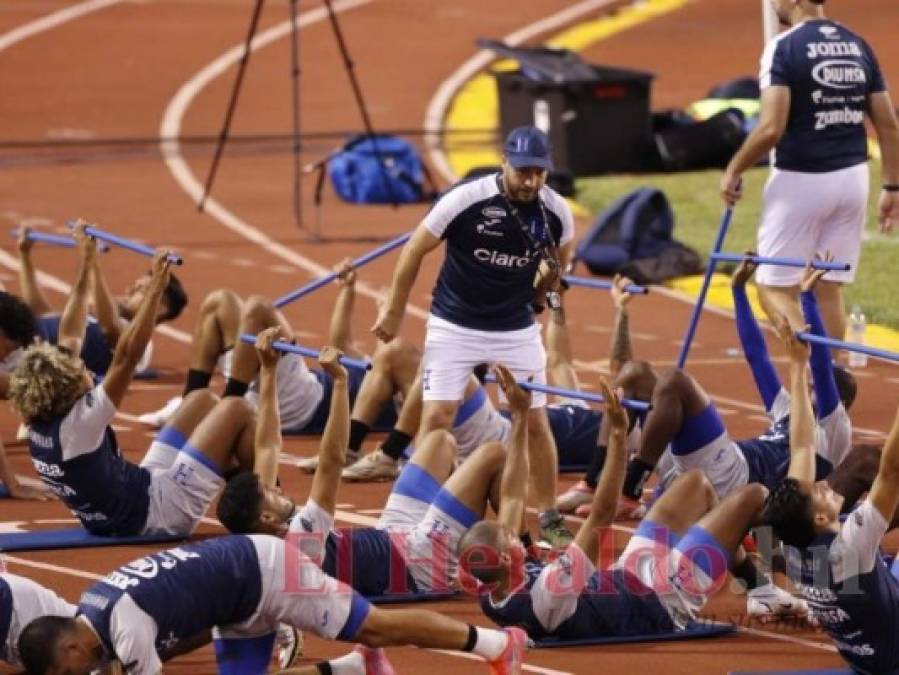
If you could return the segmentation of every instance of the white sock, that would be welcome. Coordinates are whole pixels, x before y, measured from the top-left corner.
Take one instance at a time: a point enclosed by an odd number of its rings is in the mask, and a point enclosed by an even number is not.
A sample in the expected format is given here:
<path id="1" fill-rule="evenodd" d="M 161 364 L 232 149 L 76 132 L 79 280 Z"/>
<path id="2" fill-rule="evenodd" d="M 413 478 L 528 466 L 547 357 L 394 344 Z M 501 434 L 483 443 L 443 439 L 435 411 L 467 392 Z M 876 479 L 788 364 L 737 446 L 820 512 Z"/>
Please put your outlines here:
<path id="1" fill-rule="evenodd" d="M 336 659 L 327 661 L 331 667 L 332 675 L 366 675 L 365 663 L 363 655 L 356 651 L 350 653 Z"/>
<path id="2" fill-rule="evenodd" d="M 478 627 L 474 627 L 477 633 L 477 639 L 472 652 L 490 661 L 499 657 L 505 649 L 508 643 L 509 637 L 507 633 L 497 630 Z"/>

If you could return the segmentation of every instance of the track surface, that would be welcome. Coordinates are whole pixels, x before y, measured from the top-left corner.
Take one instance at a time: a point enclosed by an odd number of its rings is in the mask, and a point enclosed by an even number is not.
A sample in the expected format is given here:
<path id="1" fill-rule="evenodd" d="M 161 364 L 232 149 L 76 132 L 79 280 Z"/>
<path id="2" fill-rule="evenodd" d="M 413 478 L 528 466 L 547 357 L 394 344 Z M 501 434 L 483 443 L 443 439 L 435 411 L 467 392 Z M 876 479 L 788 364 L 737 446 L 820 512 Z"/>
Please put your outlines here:
<path id="1" fill-rule="evenodd" d="M 415 225 L 424 208 L 353 208 L 341 204 L 326 190 L 323 230 L 332 241 L 312 245 L 292 223 L 289 154 L 258 147 L 238 152 L 233 146 L 222 165 L 214 195 L 223 209 L 243 222 L 241 234 L 198 212 L 162 159 L 159 148 L 70 153 L 5 151 L 0 158 L 0 222 L 10 226 L 27 217 L 58 230 L 69 216 L 80 215 L 123 234 L 173 246 L 189 261 L 179 272 L 191 292 L 191 305 L 172 330 L 156 338 L 157 381 L 138 384 L 123 405 L 119 442 L 137 462 L 151 435 L 127 417 L 156 407 L 180 390 L 194 313 L 205 293 L 222 285 L 273 297 L 306 281 L 318 269 L 372 246 L 347 240 L 396 234 Z M 244 38 L 251 3 L 234 0 L 105 2 L 102 7 L 8 46 L 0 54 L 0 117 L 4 140 L 157 135 L 174 95 L 197 73 Z M 450 4 L 402 0 L 375 0 L 347 9 L 340 17 L 376 128 L 419 128 L 436 87 L 473 53 L 476 36 L 503 36 L 559 11 L 558 1 L 530 0 L 511 9 L 506 2 L 458 0 Z M 657 73 L 655 107 L 683 105 L 703 95 L 713 82 L 755 71 L 760 45 L 756 3 L 739 0 L 705 0 L 588 49 L 588 59 L 649 69 Z M 696 642 L 536 652 L 526 658 L 530 672 L 629 673 L 652 668 L 667 673 L 722 673 L 728 670 L 819 668 L 840 663 L 826 637 L 806 629 L 753 627 L 735 637 Z M 735 437 L 757 433 L 764 423 L 746 366 L 726 351 L 738 345 L 731 319 L 706 311 L 692 354 L 690 370 L 710 389 Z M 301 29 L 303 126 L 314 131 L 359 128 L 358 117 L 330 28 L 319 19 Z M 235 133 L 285 131 L 290 128 L 289 52 L 286 38 L 254 53 L 234 125 Z M 25 554 L 9 558 L 10 571 L 29 575 L 74 601 L 93 577 L 150 549 L 115 549 Z M 691 311 L 688 303 L 661 293 L 634 300 L 633 327 L 637 355 L 670 365 Z M 604 295 L 575 290 L 568 296 L 575 351 L 583 361 L 582 378 L 591 387 L 606 355 L 612 307 Z M 875 441 L 887 427 L 899 395 L 899 369 L 874 362 L 863 374 L 853 420 Z M 833 13 L 867 37 L 877 49 L 888 75 L 899 78 L 899 45 L 884 32 L 899 19 L 899 9 L 874 0 L 834 5 Z M 210 134 L 218 131 L 234 72 L 232 68 L 197 92 L 185 108 L 182 134 Z M 483 672 L 483 666 L 459 658 L 407 648 L 389 650 L 397 672 Z M 291 322 L 312 344 L 324 340 L 334 290 L 326 289 L 287 308 Z M 63 506 L 3 501 L 2 527 L 33 529 L 71 518 Z M 64 8 L 82 8 L 87 4 L 31 0 L 0 3 L 0 36 Z M 343 486 L 341 510 L 353 519 L 376 516 L 389 486 Z M 433 256 L 414 290 L 403 333 L 419 341 L 439 256 Z M 57 292 L 73 277 L 74 263 L 68 254 L 49 250 L 36 253 L 39 268 L 56 278 Z M 117 251 L 104 260 L 113 289 L 123 287 L 143 265 L 131 255 Z M 167 673 L 215 672 L 209 649 L 172 662 Z M 362 347 L 374 348 L 367 331 L 375 316 L 374 303 L 361 297 L 353 327 Z M 744 598 L 724 592 L 707 609 L 721 618 L 743 614 Z M 429 606 L 468 621 L 487 624 L 471 600 Z M 372 264 L 361 276 L 375 289 L 389 281 L 392 258 Z M 318 658 L 343 653 L 346 647 L 309 637 L 306 654 Z M 210 159 L 208 149 L 189 149 L 186 166 L 202 180 Z M 309 482 L 286 466 L 281 476 L 286 489 L 299 501 Z M 269 3 L 259 33 L 288 19 L 284 3 Z M 0 251 L 0 280 L 16 289 L 10 245 Z M 30 472 L 26 448 L 8 447 L 17 470 Z M 314 453 L 314 439 L 293 439 L 286 450 L 298 454 Z M 5 407 L 0 415 L 0 431 L 8 442 L 16 424 Z M 328 142 L 309 145 L 307 159 L 318 158 L 330 148 Z M 309 223 L 313 218 L 310 180 L 306 181 L 305 205 Z M 316 13 L 317 3 L 301 3 L 302 14 Z M 51 300 L 61 307 L 64 295 L 50 291 Z M 200 531 L 219 531 L 212 523 Z"/>

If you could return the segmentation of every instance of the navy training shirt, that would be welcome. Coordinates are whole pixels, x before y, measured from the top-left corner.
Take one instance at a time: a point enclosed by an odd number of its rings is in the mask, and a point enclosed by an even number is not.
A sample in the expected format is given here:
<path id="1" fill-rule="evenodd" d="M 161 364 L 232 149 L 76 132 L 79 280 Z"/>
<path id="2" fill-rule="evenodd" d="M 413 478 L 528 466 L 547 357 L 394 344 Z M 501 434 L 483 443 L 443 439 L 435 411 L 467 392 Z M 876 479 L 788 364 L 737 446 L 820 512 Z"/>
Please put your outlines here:
<path id="1" fill-rule="evenodd" d="M 775 150 L 774 166 L 783 170 L 812 173 L 829 172 L 853 166 L 867 161 L 867 140 L 864 122 L 870 95 L 885 90 L 885 83 L 874 53 L 864 40 L 837 22 L 826 20 L 812 20 L 801 23 L 770 41 L 763 52 L 759 80 L 762 89 L 771 86 L 787 86 L 790 90 L 790 107 L 786 130 Z"/>
<path id="2" fill-rule="evenodd" d="M 29 446 L 33 464 L 44 483 L 73 513 L 87 530 L 94 534 L 106 536 L 126 536 L 140 534 L 145 526 L 149 510 L 151 475 L 147 469 L 130 463 L 121 456 L 111 424 L 117 409 L 102 387 L 98 386 L 83 395 L 66 415 L 46 420 L 32 420 L 29 429 Z"/>
<path id="3" fill-rule="evenodd" d="M 880 544 L 888 526 L 887 521 L 868 499 L 847 516 L 838 534 L 820 535 L 812 546 L 798 551 L 787 546 L 788 563 L 792 578 L 801 580 L 799 591 L 809 604 L 810 612 L 829 636 L 843 657 L 857 673 L 899 673 L 899 642 L 896 637 L 899 626 L 899 583 L 892 575 L 879 553 Z"/>
<path id="4" fill-rule="evenodd" d="M 458 184 L 444 195 L 421 222 L 432 234 L 446 240 L 446 255 L 434 289 L 431 313 L 458 326 L 484 331 L 506 331 L 526 328 L 534 322 L 531 304 L 534 298 L 533 283 L 541 257 L 522 230 L 522 221 L 538 241 L 562 245 L 572 240 L 574 229 L 571 211 L 561 196 L 546 185 L 539 191 L 539 201 L 528 203 L 514 202 L 519 218 L 514 217 L 509 203 L 500 191 L 498 174 L 493 174 Z"/>
<path id="5" fill-rule="evenodd" d="M 127 619 L 128 615 L 116 616 L 116 610 L 125 595 L 156 624 L 157 631 L 154 639 L 155 652 L 160 653 L 173 649 L 180 641 L 217 626 L 226 626 L 240 623 L 251 617 L 259 605 L 262 594 L 262 582 L 258 556 L 252 540 L 243 534 L 220 537 L 151 554 L 122 566 L 88 589 L 81 598 L 77 612 L 91 623 L 109 654 L 116 654 L 115 625 Z"/>
<path id="6" fill-rule="evenodd" d="M 113 351 L 95 318 L 89 315 L 85 328 L 85 332 L 80 356 L 89 370 L 93 373 L 101 376 L 105 375 L 112 361 Z M 58 344 L 58 335 L 61 316 L 56 314 L 42 316 L 37 318 L 37 326 L 39 334 L 43 340 L 52 344 Z"/>
<path id="7" fill-rule="evenodd" d="M 363 596 L 369 597 L 417 592 L 416 586 L 408 570 L 403 554 L 394 544 L 388 531 L 375 528 L 340 528 L 330 532 L 325 543 L 325 553 L 321 568 L 327 574 L 350 586 Z"/>
<path id="8" fill-rule="evenodd" d="M 547 567 L 542 562 L 531 560 L 525 564 L 526 581 L 523 586 L 499 603 L 492 603 L 489 593 L 479 595 L 479 603 L 484 614 L 499 626 L 518 626 L 524 628 L 533 640 L 551 639 L 570 640 L 609 636 L 649 635 L 675 630 L 675 625 L 657 595 L 630 573 L 622 569 L 611 569 L 595 572 L 590 578 L 574 604 L 561 612 L 552 606 L 557 602 L 552 596 L 536 603 L 533 593 L 552 594 L 551 590 L 539 586 L 538 581 L 546 572 Z"/>

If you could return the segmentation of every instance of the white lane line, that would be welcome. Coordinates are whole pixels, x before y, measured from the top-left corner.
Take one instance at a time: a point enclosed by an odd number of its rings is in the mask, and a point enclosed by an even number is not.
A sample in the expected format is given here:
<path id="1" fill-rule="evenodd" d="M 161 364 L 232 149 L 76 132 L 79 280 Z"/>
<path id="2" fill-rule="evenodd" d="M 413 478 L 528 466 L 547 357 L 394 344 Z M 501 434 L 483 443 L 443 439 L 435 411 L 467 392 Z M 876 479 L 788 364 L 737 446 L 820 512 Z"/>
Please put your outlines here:
<path id="1" fill-rule="evenodd" d="M 0 52 L 30 37 L 57 27 L 85 15 L 119 3 L 123 0 L 89 0 L 79 4 L 68 7 L 20 26 L 0 36 Z"/>
<path id="2" fill-rule="evenodd" d="M 102 580 L 103 576 L 68 567 L 35 561 L 3 554 L 4 562 L 29 567 L 79 577 L 95 581 Z"/>
<path id="3" fill-rule="evenodd" d="M 183 117 L 197 95 L 208 85 L 241 59 L 244 47 L 242 43 L 227 51 L 206 66 L 183 84 L 166 108 L 160 127 L 161 138 L 176 139 L 180 135 Z M 234 214 L 212 197 L 206 201 L 206 213 L 230 230 L 274 255 L 317 277 L 330 273 L 331 269 L 289 248 L 273 239 L 256 227 Z M 160 146 L 165 163 L 177 183 L 195 203 L 199 202 L 204 188 L 180 153 L 180 144 L 175 140 L 165 140 Z M 251 51 L 256 51 L 289 34 L 291 21 L 285 21 L 259 34 L 251 43 Z M 296 21 L 300 29 L 328 18 L 324 7 L 302 13 Z M 344 0 L 333 5 L 337 13 L 369 4 L 375 0 Z M 374 300 L 381 298 L 381 293 L 364 282 L 357 282 L 358 291 Z M 406 309 L 408 313 L 423 319 L 427 318 L 427 310 L 409 303 Z"/>
<path id="4" fill-rule="evenodd" d="M 490 50 L 479 50 L 453 73 L 441 83 L 428 105 L 424 121 L 425 141 L 431 163 L 448 182 L 455 182 L 457 178 L 451 168 L 440 143 L 440 134 L 446 114 L 454 96 L 465 83 L 497 58 Z M 533 37 L 573 22 L 588 13 L 616 3 L 619 0 L 585 0 L 513 32 L 501 40 L 510 46 L 517 46 Z"/>
<path id="5" fill-rule="evenodd" d="M 831 644 L 819 642 L 785 634 L 775 633 L 759 629 L 748 627 L 738 627 L 737 631 L 755 636 L 787 642 L 816 649 L 837 653 L 837 648 Z"/>

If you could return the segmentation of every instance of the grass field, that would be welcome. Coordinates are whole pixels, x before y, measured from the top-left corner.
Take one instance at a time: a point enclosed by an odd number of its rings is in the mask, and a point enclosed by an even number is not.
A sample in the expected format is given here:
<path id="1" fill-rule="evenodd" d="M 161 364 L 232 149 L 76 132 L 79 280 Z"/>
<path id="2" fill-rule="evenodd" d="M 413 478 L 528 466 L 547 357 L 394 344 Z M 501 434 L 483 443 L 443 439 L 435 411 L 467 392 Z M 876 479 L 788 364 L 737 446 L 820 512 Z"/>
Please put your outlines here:
<path id="1" fill-rule="evenodd" d="M 706 255 L 713 244 L 722 211 L 722 203 L 718 194 L 719 170 L 686 173 L 604 177 L 578 180 L 577 200 L 593 213 L 598 213 L 621 195 L 638 187 L 653 186 L 663 190 L 670 200 L 676 218 L 675 237 Z M 880 181 L 879 163 L 872 162 L 871 191 L 868 223 L 859 270 L 855 283 L 846 290 L 847 306 L 857 303 L 862 307 L 869 323 L 876 323 L 899 329 L 899 303 L 892 294 L 899 268 L 899 233 L 883 236 L 877 232 L 876 210 Z M 744 197 L 737 208 L 723 249 L 734 252 L 755 247 L 755 234 L 761 207 L 761 194 L 768 169 L 754 169 L 744 176 Z M 833 252 L 838 259 L 839 252 Z"/>

